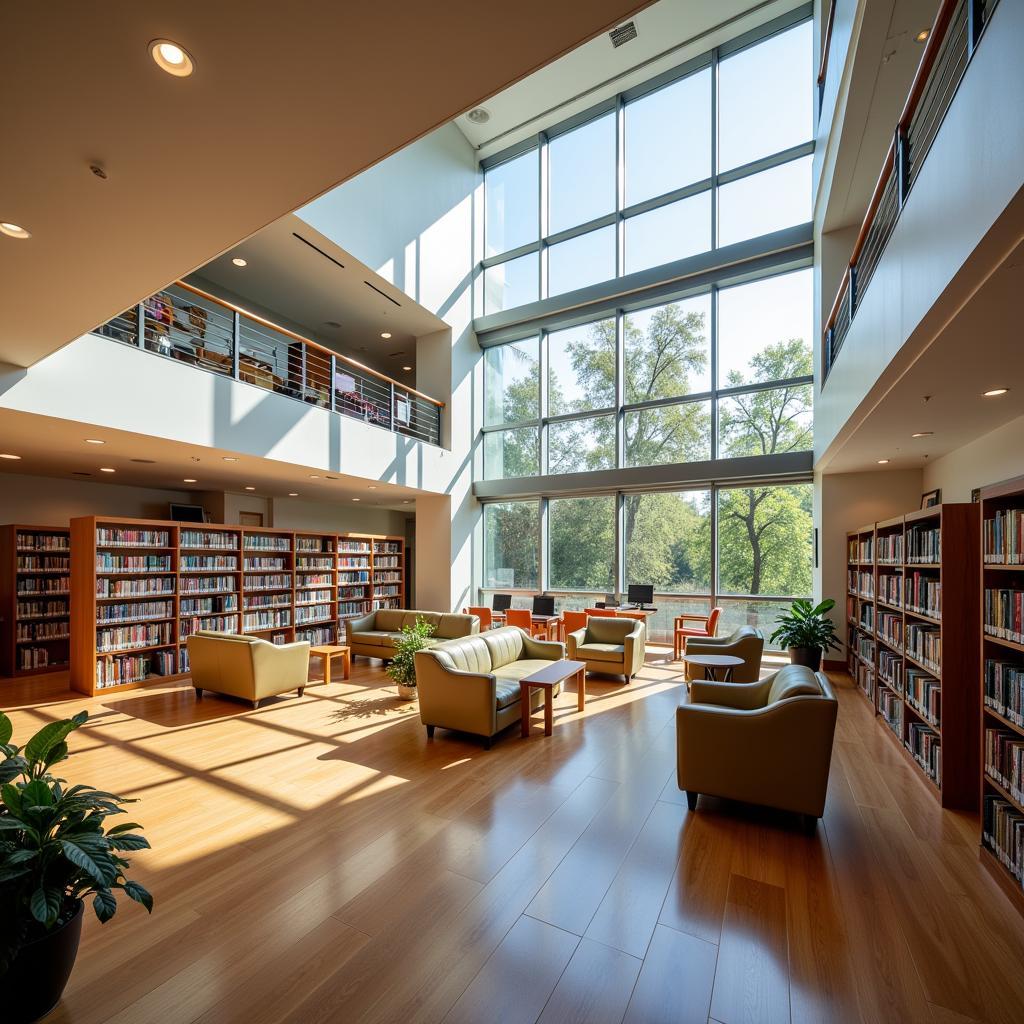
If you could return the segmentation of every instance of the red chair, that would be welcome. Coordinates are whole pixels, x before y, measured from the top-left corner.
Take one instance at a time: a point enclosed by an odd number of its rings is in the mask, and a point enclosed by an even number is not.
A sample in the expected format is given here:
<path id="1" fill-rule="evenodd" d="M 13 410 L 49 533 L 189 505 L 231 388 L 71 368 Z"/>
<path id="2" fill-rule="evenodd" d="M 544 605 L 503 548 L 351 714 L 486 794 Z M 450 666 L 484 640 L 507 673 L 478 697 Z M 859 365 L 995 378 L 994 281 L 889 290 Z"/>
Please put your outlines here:
<path id="1" fill-rule="evenodd" d="M 690 614 L 683 614 L 675 617 L 674 624 L 674 660 L 680 660 L 685 652 L 686 641 L 687 637 L 712 637 L 716 635 L 718 621 L 723 609 L 719 607 L 713 607 L 708 615 Z M 692 626 L 686 626 L 687 622 L 696 623 Z"/>
<path id="2" fill-rule="evenodd" d="M 562 612 L 559 624 L 560 640 L 564 643 L 569 633 L 586 628 L 588 617 L 587 611 L 572 611 L 566 610 Z"/>
<path id="3" fill-rule="evenodd" d="M 494 624 L 493 619 L 492 610 L 485 606 L 471 606 L 467 609 L 463 609 L 463 614 L 476 615 L 480 620 L 480 631 L 482 632 L 492 629 Z"/>
<path id="4" fill-rule="evenodd" d="M 617 613 L 614 608 L 595 608 L 585 608 L 585 614 L 592 617 L 616 617 Z"/>
<path id="5" fill-rule="evenodd" d="M 533 623 L 531 611 L 524 609 L 509 609 L 506 613 L 506 625 L 519 627 L 529 635 L 535 637 L 539 636 L 547 640 L 547 627 L 545 623 Z"/>

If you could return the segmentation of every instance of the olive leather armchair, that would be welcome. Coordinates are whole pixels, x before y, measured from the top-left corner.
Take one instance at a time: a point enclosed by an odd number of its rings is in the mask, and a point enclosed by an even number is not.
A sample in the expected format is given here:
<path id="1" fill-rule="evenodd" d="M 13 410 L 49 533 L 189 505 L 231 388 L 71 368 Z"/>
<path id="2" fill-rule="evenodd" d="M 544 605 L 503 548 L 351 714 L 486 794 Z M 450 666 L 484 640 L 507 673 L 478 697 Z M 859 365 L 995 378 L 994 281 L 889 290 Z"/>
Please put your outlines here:
<path id="1" fill-rule="evenodd" d="M 567 659 L 585 662 L 588 672 L 625 676 L 627 682 L 643 667 L 645 654 L 646 628 L 644 621 L 616 616 L 612 617 L 589 617 L 585 628 L 567 633 Z"/>
<path id="2" fill-rule="evenodd" d="M 757 683 L 740 684 L 693 681 L 688 702 L 677 709 L 677 783 L 686 792 L 689 809 L 694 810 L 701 793 L 802 814 L 811 829 L 824 810 L 838 704 L 827 677 L 804 666 L 788 665 Z"/>
<path id="3" fill-rule="evenodd" d="M 764 643 L 764 638 L 762 633 L 753 626 L 743 625 L 727 636 L 691 637 L 686 640 L 685 655 L 730 655 L 743 659 L 743 664 L 733 668 L 731 679 L 732 683 L 751 683 L 759 680 Z M 688 682 L 702 678 L 704 674 L 700 668 L 686 663 L 685 676 Z"/>

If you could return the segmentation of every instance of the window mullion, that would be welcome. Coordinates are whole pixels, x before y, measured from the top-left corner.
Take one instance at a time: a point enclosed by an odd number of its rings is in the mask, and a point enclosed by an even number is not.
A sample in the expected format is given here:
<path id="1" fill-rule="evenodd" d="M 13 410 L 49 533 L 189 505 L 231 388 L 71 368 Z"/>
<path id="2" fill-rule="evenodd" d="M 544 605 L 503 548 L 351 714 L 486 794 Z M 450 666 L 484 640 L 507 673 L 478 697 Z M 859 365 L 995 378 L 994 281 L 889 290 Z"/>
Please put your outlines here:
<path id="1" fill-rule="evenodd" d="M 545 242 L 548 232 L 548 178 L 549 144 L 547 134 L 542 132 L 538 137 L 538 173 L 539 177 L 538 186 L 539 205 L 538 214 L 538 237 L 540 246 L 538 264 L 538 296 L 542 299 L 547 298 L 547 288 L 548 248 Z"/>

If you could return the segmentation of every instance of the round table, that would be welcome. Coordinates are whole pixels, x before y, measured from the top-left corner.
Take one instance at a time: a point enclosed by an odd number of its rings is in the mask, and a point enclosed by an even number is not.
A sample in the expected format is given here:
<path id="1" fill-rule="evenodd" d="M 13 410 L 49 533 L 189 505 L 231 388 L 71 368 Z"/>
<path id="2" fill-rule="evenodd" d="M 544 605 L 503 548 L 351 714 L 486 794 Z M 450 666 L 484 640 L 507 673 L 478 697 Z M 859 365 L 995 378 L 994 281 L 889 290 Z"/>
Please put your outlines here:
<path id="1" fill-rule="evenodd" d="M 731 682 L 733 669 L 743 664 L 743 659 L 732 655 L 696 654 L 692 655 L 684 655 L 682 661 L 697 668 L 704 668 L 704 678 L 709 681 L 716 681 Z M 723 670 L 723 675 L 720 681 L 715 674 L 719 669 Z"/>

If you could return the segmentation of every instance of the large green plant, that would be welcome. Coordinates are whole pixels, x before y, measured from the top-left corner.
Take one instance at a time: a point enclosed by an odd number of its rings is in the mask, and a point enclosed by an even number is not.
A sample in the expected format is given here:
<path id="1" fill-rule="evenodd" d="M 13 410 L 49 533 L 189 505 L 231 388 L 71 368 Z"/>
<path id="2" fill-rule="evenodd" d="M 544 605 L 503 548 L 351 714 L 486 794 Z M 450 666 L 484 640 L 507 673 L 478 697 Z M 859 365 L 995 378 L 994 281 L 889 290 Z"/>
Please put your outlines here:
<path id="1" fill-rule="evenodd" d="M 831 648 L 839 649 L 839 644 L 835 635 L 835 625 L 826 615 L 835 605 L 835 600 L 827 599 L 815 606 L 807 599 L 794 599 L 789 612 L 778 618 L 778 627 L 771 637 L 771 642 L 777 642 L 784 648 L 820 648 L 824 650 Z"/>
<path id="2" fill-rule="evenodd" d="M 434 626 L 422 618 L 417 618 L 415 625 L 403 627 L 400 638 L 396 641 L 394 658 L 386 668 L 387 673 L 399 686 L 416 687 L 415 663 L 414 656 L 416 652 L 433 644 Z"/>
<path id="3" fill-rule="evenodd" d="M 130 864 L 120 853 L 148 848 L 150 843 L 138 833 L 139 825 L 129 822 L 107 829 L 104 824 L 109 816 L 125 813 L 121 805 L 130 801 L 87 785 L 66 786 L 65 781 L 50 774 L 50 769 L 68 757 L 67 737 L 87 721 L 87 711 L 71 718 L 46 725 L 21 748 L 11 743 L 13 728 L 10 719 L 0 712 L 0 951 L 0 978 L 5 974 L 20 947 L 67 921 L 76 912 L 78 902 L 92 893 L 94 910 L 101 923 L 111 919 L 117 908 L 115 893 L 117 889 L 152 912 L 152 896 L 143 886 L 124 877 Z"/>

